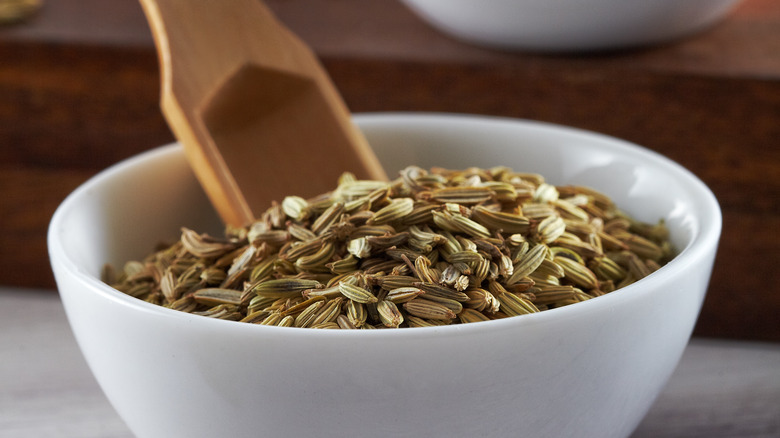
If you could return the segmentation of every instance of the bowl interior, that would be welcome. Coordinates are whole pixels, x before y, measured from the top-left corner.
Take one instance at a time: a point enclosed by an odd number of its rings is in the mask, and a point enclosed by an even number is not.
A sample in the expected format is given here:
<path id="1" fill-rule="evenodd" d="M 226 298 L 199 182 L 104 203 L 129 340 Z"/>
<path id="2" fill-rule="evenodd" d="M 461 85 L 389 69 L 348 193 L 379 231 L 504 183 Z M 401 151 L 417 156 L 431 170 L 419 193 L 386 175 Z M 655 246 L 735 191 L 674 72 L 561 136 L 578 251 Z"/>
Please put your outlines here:
<path id="1" fill-rule="evenodd" d="M 665 220 L 670 230 L 672 242 L 678 251 L 685 249 L 704 231 L 710 232 L 719 230 L 720 214 L 714 197 L 708 188 L 684 168 L 659 154 L 615 138 L 551 124 L 495 118 L 476 118 L 461 116 L 435 116 L 394 115 L 391 119 L 380 115 L 359 118 L 373 148 L 391 176 L 410 163 L 425 168 L 435 166 L 462 168 L 467 166 L 488 167 L 504 165 L 521 172 L 534 172 L 543 175 L 549 183 L 557 185 L 573 184 L 591 187 L 609 195 L 620 208 L 642 221 L 654 223 L 661 219 Z"/>
<path id="2" fill-rule="evenodd" d="M 138 155 L 108 168 L 73 192 L 58 211 L 51 225 L 58 227 L 50 232 L 49 248 L 62 248 L 63 261 L 76 272 L 98 279 L 105 262 L 120 267 L 129 260 L 138 260 L 151 252 L 156 244 L 178 238 L 181 227 L 221 235 L 224 229 L 191 170 L 179 145 L 170 145 Z M 50 236 L 56 232 L 56 239 Z"/>
<path id="3" fill-rule="evenodd" d="M 428 114 L 368 114 L 355 118 L 390 175 L 409 165 L 424 167 L 440 166 L 450 168 L 508 166 L 515 170 L 542 174 L 551 184 L 575 184 L 588 186 L 606 193 L 623 209 L 640 220 L 652 222 L 664 219 L 669 227 L 673 244 L 683 253 L 699 239 L 712 237 L 720 231 L 720 213 L 712 193 L 696 178 L 680 166 L 653 152 L 610 137 L 549 124 L 497 118 Z M 178 238 L 181 226 L 220 235 L 223 227 L 200 188 L 178 146 L 170 145 L 135 157 L 106 170 L 75 191 L 57 212 L 50 235 L 50 246 L 61 249 L 65 263 L 77 272 L 96 279 L 104 263 L 108 262 L 118 266 L 129 260 L 138 259 L 149 253 L 156 244 Z M 323 192 L 334 187 L 322 187 Z"/>

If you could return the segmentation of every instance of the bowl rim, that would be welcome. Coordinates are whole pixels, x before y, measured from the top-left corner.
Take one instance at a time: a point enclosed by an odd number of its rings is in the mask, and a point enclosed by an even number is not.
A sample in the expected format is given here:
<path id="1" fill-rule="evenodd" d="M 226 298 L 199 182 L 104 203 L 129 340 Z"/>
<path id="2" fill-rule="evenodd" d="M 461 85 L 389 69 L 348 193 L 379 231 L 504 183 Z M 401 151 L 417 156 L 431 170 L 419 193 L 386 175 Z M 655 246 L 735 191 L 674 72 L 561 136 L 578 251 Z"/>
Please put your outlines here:
<path id="1" fill-rule="evenodd" d="M 636 295 L 650 295 L 669 275 L 679 275 L 701 259 L 718 243 L 722 226 L 722 215 L 716 196 L 698 177 L 678 163 L 652 150 L 618 138 L 592 131 L 553 123 L 511 117 L 435 112 L 374 112 L 354 114 L 353 118 L 359 126 L 386 125 L 393 123 L 405 126 L 438 124 L 460 126 L 469 124 L 518 125 L 545 132 L 593 139 L 610 148 L 630 151 L 669 169 L 700 195 L 703 209 L 692 235 L 687 243 L 671 261 L 649 276 L 618 291 L 572 305 L 530 314 L 477 323 L 389 330 L 325 330 L 267 326 L 210 318 L 169 309 L 124 294 L 85 272 L 69 257 L 59 236 L 60 226 L 68 212 L 80 198 L 124 170 L 141 165 L 148 160 L 159 160 L 177 155 L 184 157 L 183 150 L 178 142 L 156 147 L 115 163 L 90 178 L 75 189 L 61 202 L 51 219 L 47 234 L 47 243 L 51 267 L 59 266 L 86 286 L 82 293 L 96 294 L 121 306 L 162 318 L 172 318 L 187 324 L 202 324 L 203 328 L 212 327 L 216 330 L 241 331 L 257 330 L 258 334 L 316 337 L 341 339 L 398 337 L 410 336 L 417 337 L 461 335 L 475 332 L 498 332 L 521 326 L 548 323 L 549 319 L 567 318 L 572 312 L 581 313 L 593 312 L 604 306 L 613 307 Z"/>

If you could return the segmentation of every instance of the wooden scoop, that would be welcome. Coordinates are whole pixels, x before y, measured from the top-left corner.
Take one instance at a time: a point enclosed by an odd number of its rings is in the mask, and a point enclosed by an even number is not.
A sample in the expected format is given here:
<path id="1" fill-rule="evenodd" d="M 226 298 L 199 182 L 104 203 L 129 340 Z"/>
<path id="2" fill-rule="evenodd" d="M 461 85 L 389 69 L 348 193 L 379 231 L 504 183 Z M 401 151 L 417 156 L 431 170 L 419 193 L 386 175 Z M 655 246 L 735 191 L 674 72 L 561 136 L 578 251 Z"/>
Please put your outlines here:
<path id="1" fill-rule="evenodd" d="M 153 33 L 161 65 L 161 107 L 171 129 L 184 148 L 191 166 L 214 206 L 226 224 L 242 227 L 264 212 L 274 200 L 281 201 L 285 195 L 312 196 L 330 190 L 344 171 L 353 172 L 358 178 L 387 179 L 380 164 L 360 132 L 351 122 L 349 111 L 312 51 L 276 19 L 271 11 L 259 0 L 140 0 Z"/>

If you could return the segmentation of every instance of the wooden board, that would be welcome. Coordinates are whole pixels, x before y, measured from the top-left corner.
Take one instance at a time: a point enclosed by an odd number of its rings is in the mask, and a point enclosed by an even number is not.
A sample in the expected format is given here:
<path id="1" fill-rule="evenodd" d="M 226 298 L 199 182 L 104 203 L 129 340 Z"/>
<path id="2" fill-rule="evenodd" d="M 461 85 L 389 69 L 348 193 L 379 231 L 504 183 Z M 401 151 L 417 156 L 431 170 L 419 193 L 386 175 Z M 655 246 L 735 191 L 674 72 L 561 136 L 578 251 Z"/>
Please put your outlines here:
<path id="1" fill-rule="evenodd" d="M 550 56 L 492 51 L 464 44 L 437 33 L 395 0 L 373 0 L 371 8 L 361 7 L 360 0 L 313 2 L 302 0 L 276 0 L 267 2 L 290 27 L 314 47 L 352 111 L 439 111 L 520 117 L 575 126 L 627 139 L 671 157 L 701 177 L 717 195 L 724 212 L 724 232 L 710 290 L 696 332 L 700 335 L 780 341 L 780 295 L 775 266 L 780 257 L 780 25 L 780 2 L 773 0 L 747 0 L 723 23 L 685 40 L 660 47 L 588 56 Z M 53 287 L 45 249 L 45 230 L 54 208 L 79 182 L 117 161 L 173 139 L 158 109 L 158 70 L 152 40 L 139 4 L 134 0 L 52 0 L 29 24 L 0 29 L 0 133 L 0 264 L 3 274 L 0 284 L 39 287 Z"/>

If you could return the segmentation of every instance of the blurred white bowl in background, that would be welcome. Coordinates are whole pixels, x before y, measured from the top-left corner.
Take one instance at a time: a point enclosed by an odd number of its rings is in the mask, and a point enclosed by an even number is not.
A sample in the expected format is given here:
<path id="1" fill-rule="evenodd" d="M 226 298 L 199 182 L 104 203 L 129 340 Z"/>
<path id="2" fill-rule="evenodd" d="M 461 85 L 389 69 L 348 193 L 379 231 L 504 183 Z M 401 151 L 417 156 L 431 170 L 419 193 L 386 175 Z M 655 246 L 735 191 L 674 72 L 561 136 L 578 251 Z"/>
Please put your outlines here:
<path id="1" fill-rule="evenodd" d="M 666 42 L 701 31 L 719 21 L 730 12 L 740 0 L 401 0 L 421 17 L 442 32 L 471 43 L 499 48 L 557 52 L 574 51 L 589 51 L 626 48 Z"/>

